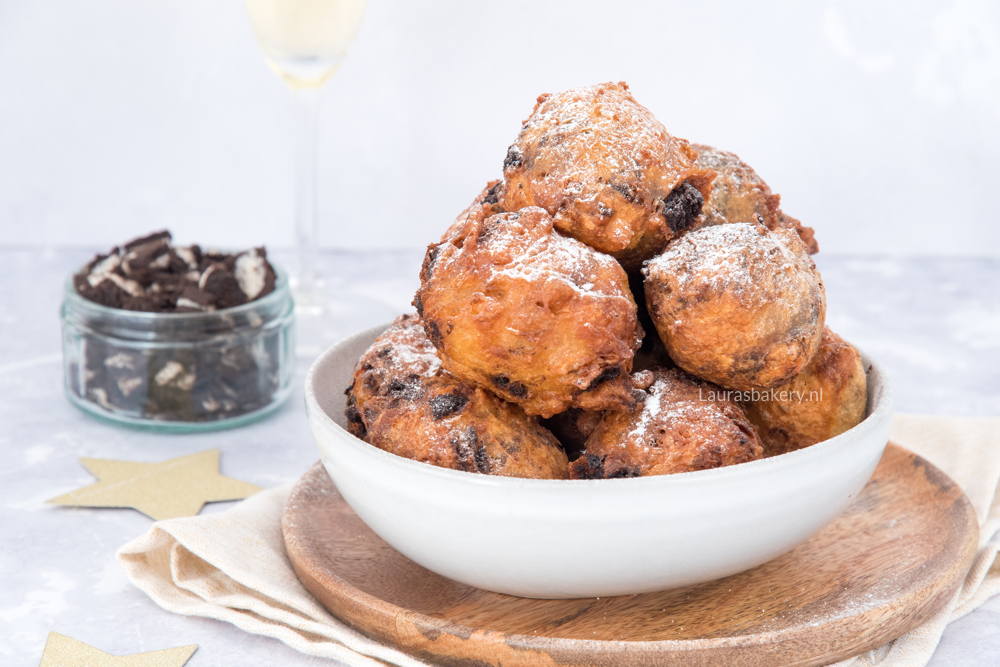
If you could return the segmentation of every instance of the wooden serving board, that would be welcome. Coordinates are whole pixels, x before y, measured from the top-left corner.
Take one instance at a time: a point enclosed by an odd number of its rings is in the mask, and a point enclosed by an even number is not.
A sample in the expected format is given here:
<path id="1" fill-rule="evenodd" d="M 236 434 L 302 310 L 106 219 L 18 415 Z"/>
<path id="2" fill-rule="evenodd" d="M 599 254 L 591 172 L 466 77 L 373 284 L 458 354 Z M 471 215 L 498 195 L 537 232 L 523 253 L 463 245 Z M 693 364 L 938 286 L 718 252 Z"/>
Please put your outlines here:
<path id="1" fill-rule="evenodd" d="M 870 650 L 907 632 L 934 615 L 954 595 L 970 567 L 978 543 L 978 525 L 973 507 L 959 487 L 928 461 L 890 443 L 871 480 L 851 505 L 825 529 L 785 555 L 749 571 L 704 584 L 654 593 L 598 599 L 542 600 L 514 597 L 473 588 L 436 575 L 402 556 L 374 534 L 350 509 L 318 462 L 295 487 L 286 505 L 283 527 L 289 558 L 304 585 L 328 610 L 363 633 L 427 661 L 444 666 L 558 666 L 733 665 L 824 665 Z"/>

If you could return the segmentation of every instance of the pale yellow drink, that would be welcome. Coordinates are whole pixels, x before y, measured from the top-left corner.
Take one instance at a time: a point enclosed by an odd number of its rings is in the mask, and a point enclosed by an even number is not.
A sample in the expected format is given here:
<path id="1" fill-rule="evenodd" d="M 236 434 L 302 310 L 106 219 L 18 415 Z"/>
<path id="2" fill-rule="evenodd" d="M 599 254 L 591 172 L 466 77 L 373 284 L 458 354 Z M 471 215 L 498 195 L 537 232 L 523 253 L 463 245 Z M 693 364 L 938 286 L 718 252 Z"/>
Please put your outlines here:
<path id="1" fill-rule="evenodd" d="M 271 67 L 294 88 L 320 86 L 338 69 L 355 37 L 365 8 L 365 0 L 244 0 L 255 36 Z"/>
<path id="2" fill-rule="evenodd" d="M 290 275 L 298 315 L 319 315 L 327 311 L 327 302 L 318 266 L 318 246 L 317 157 L 320 88 L 342 63 L 356 35 L 365 7 L 365 0 L 244 0 L 253 30 L 269 65 L 291 86 L 299 111 L 298 154 L 294 217 L 297 253 L 297 265 Z"/>

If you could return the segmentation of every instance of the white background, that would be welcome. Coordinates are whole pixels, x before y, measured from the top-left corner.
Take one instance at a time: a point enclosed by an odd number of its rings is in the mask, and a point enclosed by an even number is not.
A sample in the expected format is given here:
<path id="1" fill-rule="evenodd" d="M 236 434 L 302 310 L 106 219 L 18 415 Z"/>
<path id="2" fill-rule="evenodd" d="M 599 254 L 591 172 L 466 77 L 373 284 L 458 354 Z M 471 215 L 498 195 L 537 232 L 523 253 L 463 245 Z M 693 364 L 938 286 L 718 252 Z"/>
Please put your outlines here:
<path id="1" fill-rule="evenodd" d="M 420 247 L 434 240 L 489 179 L 499 176 L 503 157 L 538 94 L 608 80 L 625 80 L 673 134 L 735 151 L 783 195 L 784 209 L 815 228 L 823 253 L 1000 256 L 1000 222 L 995 203 L 1000 176 L 1000 3 L 975 0 L 953 2 L 699 3 L 641 1 L 509 2 L 371 0 L 353 52 L 323 93 L 320 192 L 323 246 L 348 248 Z M 156 228 L 170 227 L 181 241 L 235 246 L 292 244 L 293 105 L 289 92 L 262 62 L 240 0 L 0 0 L 0 245 L 111 245 Z"/>

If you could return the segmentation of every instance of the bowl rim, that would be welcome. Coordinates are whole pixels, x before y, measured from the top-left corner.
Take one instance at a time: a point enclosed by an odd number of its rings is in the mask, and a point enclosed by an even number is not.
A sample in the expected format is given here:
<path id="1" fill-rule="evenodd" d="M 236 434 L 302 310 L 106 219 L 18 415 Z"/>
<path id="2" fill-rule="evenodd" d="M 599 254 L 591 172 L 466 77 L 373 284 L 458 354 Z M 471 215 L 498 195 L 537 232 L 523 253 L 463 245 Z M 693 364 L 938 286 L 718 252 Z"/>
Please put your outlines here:
<path id="1" fill-rule="evenodd" d="M 860 424 L 839 435 L 811 446 L 776 456 L 723 467 L 670 474 L 627 478 L 575 480 L 571 479 L 540 479 L 486 475 L 436 466 L 389 453 L 361 440 L 339 425 L 320 405 L 313 388 L 320 369 L 337 350 L 346 344 L 366 336 L 377 336 L 390 326 L 392 321 L 362 330 L 342 339 L 325 350 L 310 366 L 305 379 L 305 402 L 309 418 L 318 420 L 322 426 L 346 437 L 337 440 L 362 456 L 371 457 L 399 470 L 455 483 L 463 483 L 481 487 L 532 488 L 536 490 L 550 489 L 588 489 L 592 494 L 594 487 L 621 489 L 646 485 L 663 485 L 684 486 L 712 481 L 723 481 L 734 476 L 745 477 L 748 472 L 755 471 L 761 474 L 801 464 L 810 458 L 821 458 L 846 439 L 862 438 L 892 416 L 894 401 L 893 387 L 883 367 L 856 345 L 868 379 L 872 370 L 879 374 L 881 385 L 879 394 L 873 397 L 869 390 L 869 400 L 873 407 Z"/>

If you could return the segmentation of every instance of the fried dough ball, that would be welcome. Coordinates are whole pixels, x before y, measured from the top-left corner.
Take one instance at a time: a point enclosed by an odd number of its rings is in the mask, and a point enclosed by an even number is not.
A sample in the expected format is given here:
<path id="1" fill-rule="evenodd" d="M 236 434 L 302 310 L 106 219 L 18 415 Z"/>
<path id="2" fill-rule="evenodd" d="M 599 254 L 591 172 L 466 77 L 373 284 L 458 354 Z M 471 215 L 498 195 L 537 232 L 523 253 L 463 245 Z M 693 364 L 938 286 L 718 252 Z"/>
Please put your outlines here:
<path id="1" fill-rule="evenodd" d="M 351 432 L 384 451 L 441 467 L 502 476 L 550 479 L 566 479 L 568 458 L 555 437 L 517 406 L 510 404 L 479 388 L 471 386 L 444 372 L 417 316 L 403 315 L 380 337 L 358 361 L 348 394 L 347 418 Z"/>
<path id="2" fill-rule="evenodd" d="M 744 404 L 747 416 L 756 427 L 765 447 L 765 456 L 772 456 L 807 447 L 840 434 L 859 424 L 865 417 L 867 398 L 867 377 L 861 358 L 856 349 L 826 327 L 818 351 L 803 371 L 791 382 L 766 392 L 766 398 Z"/>
<path id="3" fill-rule="evenodd" d="M 426 336 L 421 319 L 416 314 L 404 314 L 397 317 L 389 328 L 381 334 L 356 364 L 351 383 L 346 391 L 347 401 L 345 413 L 351 434 L 361 439 L 366 438 L 366 429 L 362 415 L 365 404 L 371 399 L 397 391 L 404 383 L 441 376 L 443 370 L 436 350 Z"/>
<path id="4" fill-rule="evenodd" d="M 744 390 L 771 388 L 788 382 L 803 369 L 818 349 L 825 319 L 826 299 L 822 280 L 806 250 L 794 231 L 783 229 L 768 231 L 762 224 L 732 223 L 695 230 L 672 242 L 663 254 L 649 261 L 644 268 L 646 297 L 652 319 L 671 358 L 684 370 L 729 389 Z"/>
<path id="5" fill-rule="evenodd" d="M 614 259 L 553 230 L 552 218 L 541 208 L 530 207 L 517 212 L 499 214 L 483 220 L 470 219 L 460 235 L 428 248 L 421 274 L 421 286 L 413 302 L 422 316 L 428 336 L 440 353 L 445 369 L 461 379 L 488 389 L 522 406 L 529 414 L 549 417 L 573 406 L 590 410 L 621 409 L 634 404 L 628 375 L 643 333 L 636 320 L 636 307 L 629 292 L 625 272 Z"/>
<path id="6" fill-rule="evenodd" d="M 365 419 L 370 443 L 390 453 L 442 467 L 501 476 L 543 479 L 566 479 L 568 459 L 556 438 L 517 406 L 506 402 L 480 388 L 446 377 L 425 380 L 394 395 L 372 399 L 365 406 Z"/>
<path id="7" fill-rule="evenodd" d="M 654 381 L 647 391 L 646 399 L 629 411 L 607 412 L 586 443 L 585 453 L 570 464 L 570 478 L 577 479 L 618 478 L 670 474 L 732 465 L 762 458 L 763 448 L 759 437 L 739 406 L 725 397 L 725 390 L 677 369 L 653 371 Z"/>
<path id="8" fill-rule="evenodd" d="M 802 226 L 800 221 L 785 214 L 779 209 L 781 196 L 772 193 L 767 184 L 752 168 L 733 153 L 702 144 L 694 144 L 694 148 L 698 153 L 695 163 L 699 167 L 716 172 L 716 177 L 712 184 L 712 189 L 704 204 L 699 225 L 704 226 L 738 222 L 753 222 L 757 216 L 768 229 L 784 228 L 793 229 L 812 255 L 819 251 L 812 228 Z"/>
<path id="9" fill-rule="evenodd" d="M 540 206 L 553 216 L 556 229 L 618 259 L 627 268 L 638 268 L 642 261 L 658 253 L 669 240 L 691 225 L 699 214 L 705 197 L 709 194 L 713 172 L 695 166 L 696 155 L 687 141 L 670 136 L 651 112 L 636 102 L 625 83 L 609 83 L 540 96 L 531 116 L 525 121 L 504 162 L 505 191 L 502 206 L 511 212 L 529 206 Z"/>

